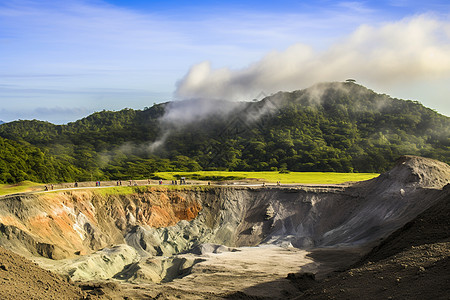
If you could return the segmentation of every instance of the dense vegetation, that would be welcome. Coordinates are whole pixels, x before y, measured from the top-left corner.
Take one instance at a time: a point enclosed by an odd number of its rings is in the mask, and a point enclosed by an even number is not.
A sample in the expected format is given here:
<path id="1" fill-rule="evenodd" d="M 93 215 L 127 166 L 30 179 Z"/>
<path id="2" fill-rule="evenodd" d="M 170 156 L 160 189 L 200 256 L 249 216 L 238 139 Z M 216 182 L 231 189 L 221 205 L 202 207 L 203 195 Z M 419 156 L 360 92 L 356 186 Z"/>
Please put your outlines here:
<path id="1" fill-rule="evenodd" d="M 57 125 L 36 120 L 12 122 L 0 125 L 2 149 L 6 154 L 1 156 L 0 182 L 14 182 L 26 179 L 44 182 L 59 181 L 146 178 L 159 171 L 236 170 L 247 171 L 287 171 L 385 172 L 400 155 L 410 154 L 428 157 L 450 163 L 450 118 L 439 114 L 415 101 L 405 101 L 378 94 L 355 83 L 324 83 L 302 90 L 289 93 L 281 92 L 257 102 L 237 103 L 219 102 L 226 114 L 219 109 L 205 117 L 195 117 L 191 122 L 181 121 L 177 122 L 167 121 L 166 114 L 177 109 L 177 105 L 190 105 L 190 103 L 165 103 L 141 110 L 125 109 L 117 112 L 103 111 L 66 125 Z M 17 162 L 11 157 L 17 157 Z"/>
<path id="2" fill-rule="evenodd" d="M 55 157 L 48 154 L 48 150 L 42 150 L 33 146 L 21 144 L 17 142 L 4 139 L 0 137 L 0 183 L 13 183 L 28 180 L 38 182 L 47 182 L 70 181 L 77 177 L 82 173 L 80 169 L 69 163 L 59 160 Z"/>

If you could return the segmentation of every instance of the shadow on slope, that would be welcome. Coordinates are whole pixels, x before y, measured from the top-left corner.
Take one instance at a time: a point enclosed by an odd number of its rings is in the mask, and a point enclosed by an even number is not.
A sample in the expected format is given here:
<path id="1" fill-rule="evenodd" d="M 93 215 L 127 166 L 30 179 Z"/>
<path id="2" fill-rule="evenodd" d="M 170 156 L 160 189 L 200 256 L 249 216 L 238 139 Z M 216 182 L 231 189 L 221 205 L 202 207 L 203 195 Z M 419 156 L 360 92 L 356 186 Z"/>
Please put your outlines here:
<path id="1" fill-rule="evenodd" d="M 449 241 L 450 235 L 450 183 L 443 188 L 447 192 L 442 194 L 439 202 L 411 221 L 384 240 L 369 253 L 368 253 L 363 261 L 369 261 L 376 262 L 405 251 L 409 248 L 416 247 L 432 243 Z"/>

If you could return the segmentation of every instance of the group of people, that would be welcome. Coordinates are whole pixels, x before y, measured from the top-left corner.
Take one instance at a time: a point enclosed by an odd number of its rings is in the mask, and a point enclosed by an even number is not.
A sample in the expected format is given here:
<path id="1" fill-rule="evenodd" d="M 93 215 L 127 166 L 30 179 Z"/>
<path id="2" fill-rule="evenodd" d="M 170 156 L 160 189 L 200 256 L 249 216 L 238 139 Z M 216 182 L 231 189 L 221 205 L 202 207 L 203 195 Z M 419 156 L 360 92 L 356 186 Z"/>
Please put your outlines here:
<path id="1" fill-rule="evenodd" d="M 179 179 L 179 183 L 178 184 L 178 180 L 172 180 L 171 184 L 174 185 L 184 185 L 186 184 L 186 180 L 184 176 Z M 45 191 L 48 191 L 49 189 L 53 190 L 54 188 L 53 184 L 51 184 L 50 187 L 46 185 L 45 187 Z M 123 181 L 119 180 L 116 183 L 117 186 L 121 186 Z M 96 181 L 96 187 L 98 187 L 102 184 L 101 183 L 100 181 Z M 160 186 L 161 185 L 163 184 L 163 180 L 159 180 L 158 182 Z M 129 180 L 129 185 L 131 186 L 133 185 L 133 181 L 131 180 Z M 79 187 L 78 186 L 78 182 L 75 182 L 74 185 L 75 188 Z M 277 186 L 280 186 L 282 182 L 278 181 L 277 181 Z M 148 179 L 147 181 L 149 185 L 150 183 L 150 179 Z M 134 185 L 137 186 L 137 184 L 138 183 L 134 182 Z M 265 183 L 263 182 L 262 186 L 265 186 Z M 208 186 L 209 185 L 212 183 L 208 182 Z"/>
<path id="2" fill-rule="evenodd" d="M 185 177 L 182 177 L 179 181 L 179 185 L 185 185 L 186 183 Z M 172 185 L 177 185 L 178 183 L 178 181 L 176 180 L 172 180 Z"/>
<path id="3" fill-rule="evenodd" d="M 51 184 L 50 187 L 51 190 L 55 189 L 54 188 L 53 184 Z M 45 189 L 46 192 L 47 190 L 48 192 L 49 188 L 46 184 Z"/>

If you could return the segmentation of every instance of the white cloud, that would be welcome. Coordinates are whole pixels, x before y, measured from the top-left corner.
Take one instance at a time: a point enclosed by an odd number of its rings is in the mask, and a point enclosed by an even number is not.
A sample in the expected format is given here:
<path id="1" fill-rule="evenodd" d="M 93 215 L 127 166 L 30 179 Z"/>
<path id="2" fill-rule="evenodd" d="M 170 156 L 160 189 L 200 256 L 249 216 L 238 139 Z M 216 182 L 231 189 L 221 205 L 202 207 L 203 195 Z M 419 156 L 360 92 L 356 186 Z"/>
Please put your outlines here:
<path id="1" fill-rule="evenodd" d="M 322 81 L 341 81 L 350 77 L 377 86 L 386 86 L 423 79 L 442 78 L 450 76 L 450 48 L 449 21 L 436 18 L 430 15 L 421 15 L 376 27 L 367 25 L 363 25 L 347 37 L 334 44 L 324 51 L 317 51 L 305 44 L 296 44 L 281 52 L 271 52 L 257 62 L 243 69 L 233 70 L 227 68 L 213 69 L 207 61 L 193 66 L 177 86 L 176 95 L 180 98 L 201 98 L 247 100 L 262 91 L 269 93 L 281 90 L 290 90 L 303 88 Z"/>

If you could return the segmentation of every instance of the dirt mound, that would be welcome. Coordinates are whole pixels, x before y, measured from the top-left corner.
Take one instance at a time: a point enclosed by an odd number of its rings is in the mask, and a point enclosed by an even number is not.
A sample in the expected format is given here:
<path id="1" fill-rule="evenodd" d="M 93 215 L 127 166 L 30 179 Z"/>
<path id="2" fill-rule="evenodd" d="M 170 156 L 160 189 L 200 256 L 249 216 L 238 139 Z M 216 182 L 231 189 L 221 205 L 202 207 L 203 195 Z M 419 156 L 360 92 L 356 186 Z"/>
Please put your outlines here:
<path id="1" fill-rule="evenodd" d="M 9 299 L 13 300 L 46 299 L 61 299 L 62 296 L 65 299 L 80 299 L 84 298 L 82 290 L 61 277 L 41 268 L 37 265 L 18 255 L 0 247 L 0 298 L 5 300 Z"/>
<path id="2" fill-rule="evenodd" d="M 440 189 L 447 184 L 450 183 L 450 166 L 442 162 L 428 158 L 413 156 L 402 156 L 397 161 L 393 169 L 379 177 L 379 181 L 386 178 L 390 179 L 393 183 L 401 183 L 409 187 L 419 186 L 422 188 L 435 188 Z"/>
<path id="3" fill-rule="evenodd" d="M 437 203 L 388 237 L 376 247 L 361 261 L 351 268 L 339 274 L 335 274 L 311 287 L 311 282 L 308 289 L 303 291 L 296 299 L 429 299 L 449 299 L 450 271 L 450 188 L 448 184 L 443 190 L 447 191 Z M 304 285 L 300 280 L 297 285 Z"/>

